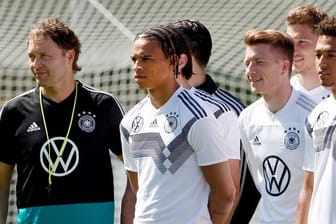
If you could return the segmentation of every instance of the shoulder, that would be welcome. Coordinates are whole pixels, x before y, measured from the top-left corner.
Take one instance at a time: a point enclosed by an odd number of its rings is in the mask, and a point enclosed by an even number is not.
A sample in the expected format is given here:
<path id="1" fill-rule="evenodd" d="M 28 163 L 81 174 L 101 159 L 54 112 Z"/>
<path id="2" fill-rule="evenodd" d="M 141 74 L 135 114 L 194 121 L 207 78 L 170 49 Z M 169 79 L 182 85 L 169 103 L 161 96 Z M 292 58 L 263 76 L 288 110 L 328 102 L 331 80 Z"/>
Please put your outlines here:
<path id="1" fill-rule="evenodd" d="M 192 93 L 192 91 L 184 89 L 181 89 L 176 96 L 178 100 L 178 104 L 183 107 L 188 111 L 193 114 L 196 119 L 198 119 L 206 117 L 210 115 L 211 114 L 212 116 L 212 110 L 207 107 L 205 102 Z"/>
<path id="2" fill-rule="evenodd" d="M 305 111 L 310 112 L 316 107 L 316 103 L 306 94 L 300 91 L 293 89 L 293 94 L 295 99 L 294 100 L 295 105 L 301 110 Z"/>
<path id="3" fill-rule="evenodd" d="M 128 111 L 125 115 L 121 123 L 125 125 L 127 122 L 128 121 L 134 119 L 134 118 L 142 113 L 147 113 L 145 112 L 149 110 L 145 108 L 149 108 L 146 106 L 149 105 L 150 101 L 148 96 L 147 96 L 135 105 L 129 110 Z"/>
<path id="4" fill-rule="evenodd" d="M 84 83 L 80 83 L 79 85 L 82 90 L 87 93 L 93 98 L 104 100 L 106 99 L 110 99 L 117 100 L 117 98 L 111 93 L 109 93 L 105 91 L 99 89 L 91 86 Z"/>
<path id="5" fill-rule="evenodd" d="M 328 113 L 329 115 L 329 111 L 334 110 L 334 105 L 336 104 L 336 100 L 332 97 L 329 97 L 318 104 L 312 111 L 309 116 L 309 120 L 315 120 L 323 113 Z"/>
<path id="6" fill-rule="evenodd" d="M 86 84 L 82 83 L 79 84 L 79 85 L 87 97 L 98 105 L 103 105 L 101 104 L 107 105 L 105 104 L 112 106 L 114 109 L 119 110 L 124 114 L 125 113 L 121 103 L 120 102 L 118 98 L 111 93 L 98 89 Z"/>
<path id="7" fill-rule="evenodd" d="M 36 99 L 37 95 L 36 93 L 36 89 L 34 88 L 15 97 L 5 102 L 1 109 L 1 111 L 6 110 L 6 111 L 17 110 L 22 108 L 22 106 L 28 106 L 34 104 L 35 101 L 31 99 Z"/>
<path id="8" fill-rule="evenodd" d="M 241 111 L 245 108 L 245 106 L 238 97 L 237 97 L 225 90 L 220 88 L 217 88 L 217 89 L 213 95 L 219 99 L 223 101 L 229 105 L 237 114 L 238 115 L 239 115 Z"/>
<path id="9" fill-rule="evenodd" d="M 206 92 L 201 90 L 195 89 L 194 88 L 193 94 L 199 98 L 203 101 L 208 105 L 216 110 L 220 110 L 223 112 L 231 111 L 231 107 L 226 103 L 225 102 L 218 99 Z"/>
<path id="10" fill-rule="evenodd" d="M 306 123 L 306 127 L 307 131 L 311 134 L 313 131 L 313 129 L 323 128 L 327 125 L 331 123 L 334 118 L 336 114 L 335 109 L 336 100 L 332 97 L 330 97 L 325 100 L 319 103 L 308 116 L 308 120 Z"/>
<path id="11" fill-rule="evenodd" d="M 242 110 L 242 111 L 239 116 L 239 117 L 243 117 L 242 118 L 251 115 L 249 114 L 257 113 L 257 111 L 261 108 L 265 108 L 263 101 L 263 99 L 261 98 L 259 99 L 248 106 Z"/>

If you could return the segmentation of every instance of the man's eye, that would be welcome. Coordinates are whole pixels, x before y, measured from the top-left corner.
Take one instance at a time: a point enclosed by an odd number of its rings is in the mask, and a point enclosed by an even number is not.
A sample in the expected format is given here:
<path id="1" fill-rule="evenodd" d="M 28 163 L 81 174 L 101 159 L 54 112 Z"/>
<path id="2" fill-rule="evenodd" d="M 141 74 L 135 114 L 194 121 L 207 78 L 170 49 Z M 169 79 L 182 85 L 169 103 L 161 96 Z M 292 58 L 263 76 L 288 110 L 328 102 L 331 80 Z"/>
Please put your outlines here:
<path id="1" fill-rule="evenodd" d="M 306 45 L 308 43 L 305 41 L 299 41 L 299 44 L 302 45 Z"/>
<path id="2" fill-rule="evenodd" d="M 49 60 L 47 59 L 52 58 L 48 55 L 41 55 L 41 58 L 44 60 Z"/>

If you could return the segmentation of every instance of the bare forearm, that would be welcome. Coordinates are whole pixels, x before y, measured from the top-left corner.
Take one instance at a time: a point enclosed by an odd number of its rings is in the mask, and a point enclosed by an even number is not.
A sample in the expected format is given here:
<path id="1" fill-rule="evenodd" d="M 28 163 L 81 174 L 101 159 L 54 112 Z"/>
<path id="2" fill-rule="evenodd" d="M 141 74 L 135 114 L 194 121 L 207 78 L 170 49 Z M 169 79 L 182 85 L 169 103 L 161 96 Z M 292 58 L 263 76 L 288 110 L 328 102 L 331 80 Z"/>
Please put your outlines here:
<path id="1" fill-rule="evenodd" d="M 303 186 L 301 191 L 299 197 L 297 205 L 297 212 L 296 216 L 297 220 L 296 223 L 299 224 L 306 224 L 308 221 L 308 215 L 313 189 L 314 180 L 314 176 L 312 172 L 305 172 Z"/>
<path id="2" fill-rule="evenodd" d="M 121 208 L 122 206 L 121 213 L 121 224 L 133 224 L 134 214 L 135 209 L 136 197 L 134 193 L 131 188 L 129 181 L 127 181 L 126 187 L 124 195 L 122 199 Z"/>
<path id="3" fill-rule="evenodd" d="M 228 195 L 223 199 L 223 196 L 216 196 L 216 194 L 212 194 L 210 195 L 209 206 L 209 210 L 213 224 L 229 224 L 232 216 L 232 210 L 234 202 L 234 194 Z M 218 200 L 220 197 L 222 200 Z"/>
<path id="4" fill-rule="evenodd" d="M 239 201 L 240 193 L 240 160 L 234 159 L 230 159 L 232 160 L 229 160 L 230 171 L 235 190 L 234 198 L 234 202 L 230 212 L 230 218 L 232 218 Z"/>
<path id="5" fill-rule="evenodd" d="M 237 207 L 239 200 L 239 192 L 237 189 L 236 192 L 233 202 L 233 204 L 230 210 L 229 215 L 229 220 L 231 220 L 235 211 L 235 210 Z M 230 223 L 229 221 L 228 223 Z"/>
<path id="6" fill-rule="evenodd" d="M 209 205 L 209 211 L 213 224 L 221 224 L 225 223 L 225 224 L 230 222 L 230 212 L 233 206 L 235 191 L 235 189 L 230 172 L 230 170 L 227 162 L 222 162 L 215 164 L 211 165 L 202 167 L 202 172 L 210 187 L 210 193 L 208 207 Z"/>
<path id="7" fill-rule="evenodd" d="M 306 192 L 301 192 L 301 194 L 299 198 L 297 209 L 297 219 L 296 223 L 299 224 L 307 224 L 308 220 L 308 213 L 310 204 L 311 194 Z"/>

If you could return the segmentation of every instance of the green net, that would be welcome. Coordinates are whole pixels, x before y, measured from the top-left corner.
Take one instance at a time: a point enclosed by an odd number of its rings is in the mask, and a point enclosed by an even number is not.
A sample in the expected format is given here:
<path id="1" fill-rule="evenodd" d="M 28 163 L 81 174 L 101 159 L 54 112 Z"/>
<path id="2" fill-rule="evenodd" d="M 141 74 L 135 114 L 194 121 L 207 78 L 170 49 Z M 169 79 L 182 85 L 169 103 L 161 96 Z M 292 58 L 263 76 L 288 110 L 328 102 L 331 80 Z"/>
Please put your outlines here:
<path id="1" fill-rule="evenodd" d="M 213 41 L 213 52 L 207 70 L 220 86 L 239 98 L 247 105 L 254 101 L 257 97 L 250 92 L 244 73 L 243 59 L 245 50 L 243 43 L 243 36 L 246 31 L 252 28 L 261 28 L 285 30 L 285 20 L 288 10 L 300 4 L 311 4 L 319 7 L 331 15 L 335 15 L 336 9 L 336 2 L 328 0 L 286 0 L 280 1 L 250 0 L 140 0 L 23 0 L 0 0 L 0 15 L 2 15 L 0 25 L 0 106 L 5 101 L 17 95 L 34 87 L 35 83 L 28 68 L 27 45 L 27 37 L 31 24 L 44 17 L 51 16 L 60 16 L 78 35 L 82 43 L 82 52 L 79 58 L 79 63 L 82 68 L 81 72 L 76 74 L 77 78 L 93 86 L 112 93 L 118 97 L 127 111 L 146 94 L 137 88 L 133 81 L 131 63 L 129 57 L 134 35 L 150 27 L 182 19 L 190 19 L 199 20 L 207 26 L 211 33 Z M 15 223 L 16 211 L 15 204 L 14 177 L 12 187 L 8 223 Z M 117 196 L 123 191 L 118 178 L 115 183 L 118 190 Z M 116 214 L 116 224 L 120 217 Z M 120 203 L 117 198 L 116 205 Z"/>

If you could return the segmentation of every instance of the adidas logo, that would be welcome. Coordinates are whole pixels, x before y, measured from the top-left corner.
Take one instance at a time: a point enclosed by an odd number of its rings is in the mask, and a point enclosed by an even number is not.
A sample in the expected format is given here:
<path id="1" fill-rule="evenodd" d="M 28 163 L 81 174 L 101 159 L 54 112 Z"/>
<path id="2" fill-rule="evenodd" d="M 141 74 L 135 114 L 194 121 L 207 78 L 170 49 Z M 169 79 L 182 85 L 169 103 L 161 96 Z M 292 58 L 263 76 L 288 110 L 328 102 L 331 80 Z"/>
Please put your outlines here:
<path id="1" fill-rule="evenodd" d="M 37 122 L 33 122 L 27 129 L 28 134 L 30 132 L 39 131 L 40 129 L 40 127 L 35 123 Z"/>
<path id="2" fill-rule="evenodd" d="M 158 119 L 154 119 L 149 126 L 149 127 L 153 128 L 154 127 L 158 127 L 157 120 Z"/>
<path id="3" fill-rule="evenodd" d="M 261 143 L 258 137 L 259 136 L 255 136 L 254 140 L 252 142 L 253 145 L 261 145 Z"/>

